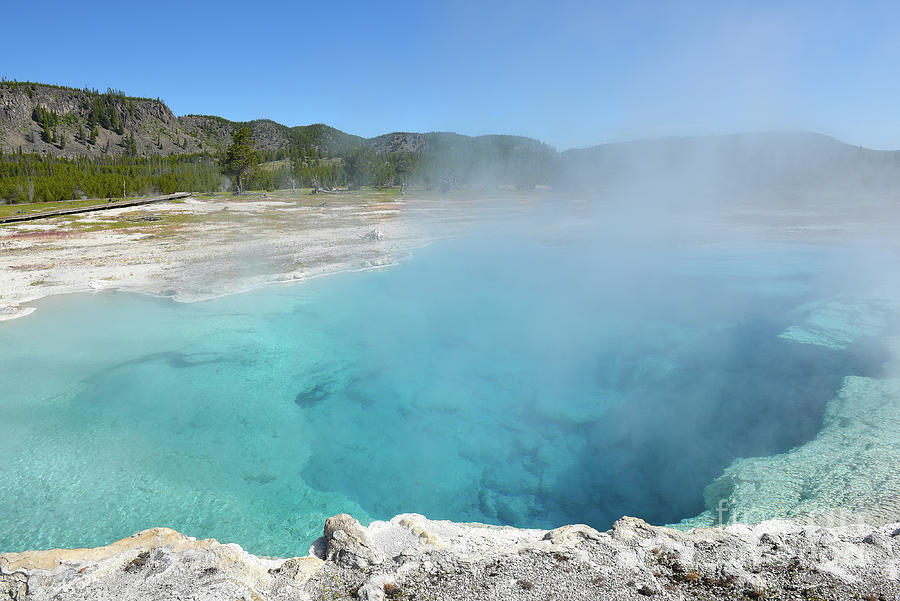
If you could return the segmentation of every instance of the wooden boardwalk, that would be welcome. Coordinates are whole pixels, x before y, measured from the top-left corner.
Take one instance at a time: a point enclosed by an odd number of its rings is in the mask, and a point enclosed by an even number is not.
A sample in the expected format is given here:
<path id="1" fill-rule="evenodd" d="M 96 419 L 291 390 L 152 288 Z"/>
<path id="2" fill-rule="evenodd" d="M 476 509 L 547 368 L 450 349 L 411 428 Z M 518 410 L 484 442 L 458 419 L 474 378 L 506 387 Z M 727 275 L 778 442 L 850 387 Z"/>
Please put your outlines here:
<path id="1" fill-rule="evenodd" d="M 81 207 L 62 209 L 37 213 L 18 214 L 3 218 L 0 218 L 0 224 L 14 223 L 58 216 L 127 207 L 136 206 L 184 198 L 190 196 L 190 193 L 184 192 L 180 192 L 162 196 L 125 200 Z"/>

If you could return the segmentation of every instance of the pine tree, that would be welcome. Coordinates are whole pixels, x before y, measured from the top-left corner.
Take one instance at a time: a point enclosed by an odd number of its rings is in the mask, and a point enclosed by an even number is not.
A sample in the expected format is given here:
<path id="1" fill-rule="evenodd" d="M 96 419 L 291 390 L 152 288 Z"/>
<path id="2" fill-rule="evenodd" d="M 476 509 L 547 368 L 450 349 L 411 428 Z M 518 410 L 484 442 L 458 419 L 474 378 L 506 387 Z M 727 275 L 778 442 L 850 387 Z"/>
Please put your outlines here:
<path id="1" fill-rule="evenodd" d="M 110 103 L 109 105 L 110 115 L 110 119 L 111 129 L 115 131 L 116 133 L 121 134 L 123 133 L 123 129 L 121 125 L 118 117 L 118 113 L 116 109 L 114 104 Z"/>
<path id="2" fill-rule="evenodd" d="M 125 154 L 132 157 L 137 155 L 137 149 L 136 142 L 134 134 L 129 135 L 131 136 L 127 135 L 123 138 L 123 145 Z"/>
<path id="3" fill-rule="evenodd" d="M 238 194 L 243 193 L 243 178 L 252 168 L 258 164 L 258 157 L 252 146 L 250 130 L 246 127 L 241 127 L 234 132 L 232 143 L 227 150 L 225 158 L 222 164 L 222 171 L 227 175 L 231 175 L 237 178 L 237 190 Z"/>

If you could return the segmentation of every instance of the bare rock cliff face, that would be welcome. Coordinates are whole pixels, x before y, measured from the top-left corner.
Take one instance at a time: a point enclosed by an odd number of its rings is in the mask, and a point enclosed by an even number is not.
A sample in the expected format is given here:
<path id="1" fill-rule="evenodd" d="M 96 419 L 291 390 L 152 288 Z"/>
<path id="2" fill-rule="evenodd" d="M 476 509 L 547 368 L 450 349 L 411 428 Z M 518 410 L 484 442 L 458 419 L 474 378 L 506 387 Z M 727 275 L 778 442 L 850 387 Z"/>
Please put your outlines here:
<path id="1" fill-rule="evenodd" d="M 212 138 L 195 135 L 184 127 L 165 104 L 159 100 L 91 93 L 84 91 L 33 84 L 7 84 L 0 84 L 0 147 L 5 152 L 14 152 L 21 148 L 23 152 L 44 153 L 59 156 L 95 156 L 124 154 L 127 149 L 126 138 L 134 137 L 137 154 L 172 154 L 198 152 L 218 142 Z M 110 124 L 97 124 L 96 137 L 91 139 L 90 113 L 96 98 L 101 98 L 111 117 L 114 112 L 117 128 Z M 40 108 L 55 115 L 56 122 L 51 129 L 55 139 L 45 140 L 42 124 L 34 118 L 34 110 Z"/>
<path id="2" fill-rule="evenodd" d="M 289 147 L 288 128 L 269 120 L 258 120 L 245 124 L 233 122 L 219 117 L 192 115 L 176 117 L 168 106 L 158 99 L 134 98 L 115 93 L 100 94 L 81 90 L 36 84 L 2 82 L 0 86 L 0 150 L 9 153 L 21 150 L 26 153 L 41 153 L 66 157 L 120 155 L 130 151 L 140 155 L 160 154 L 165 155 L 221 151 L 230 143 L 235 129 L 247 124 L 251 129 L 258 150 L 275 150 Z M 35 118 L 35 109 L 53 113 L 52 139 L 46 139 L 42 123 Z M 97 100 L 101 103 L 111 122 L 99 123 L 91 120 L 91 111 Z M 98 125 L 95 136 L 90 135 L 94 124 Z M 134 140 L 134 147 L 129 147 L 129 138 Z"/>
<path id="3" fill-rule="evenodd" d="M 636 518 L 622 518 L 605 534 L 580 524 L 546 531 L 429 520 L 418 514 L 406 514 L 365 527 L 344 513 L 327 520 L 323 537 L 315 542 L 308 556 L 285 559 L 258 557 L 245 552 L 237 545 L 189 538 L 170 529 L 154 528 L 101 548 L 0 554 L 0 600 L 213 599 L 281 600 L 488 599 L 798 599 L 896 599 L 900 591 L 900 523 L 875 527 L 860 524 L 826 528 L 793 521 L 769 521 L 753 526 L 739 525 L 683 531 L 651 526 Z"/>

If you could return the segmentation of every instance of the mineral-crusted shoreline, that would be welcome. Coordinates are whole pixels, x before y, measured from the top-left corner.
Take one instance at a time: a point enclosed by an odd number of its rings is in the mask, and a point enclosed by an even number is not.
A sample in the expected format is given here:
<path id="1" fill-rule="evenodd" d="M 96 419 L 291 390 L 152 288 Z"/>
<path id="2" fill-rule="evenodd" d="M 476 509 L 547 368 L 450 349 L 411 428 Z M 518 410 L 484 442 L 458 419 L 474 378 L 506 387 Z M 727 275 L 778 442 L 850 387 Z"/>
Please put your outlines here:
<path id="1" fill-rule="evenodd" d="M 418 514 L 406 514 L 365 527 L 343 513 L 326 521 L 324 536 L 316 541 L 308 556 L 283 559 L 253 556 L 234 544 L 222 544 L 210 539 L 200 541 L 166 528 L 153 528 L 101 548 L 0 554 L 0 599 L 24 600 L 189 599 L 301 600 L 380 599 L 647 599 L 897 599 L 900 594 L 900 522 L 876 527 L 863 524 L 825 527 L 789 520 L 684 531 L 652 526 L 636 518 L 623 517 L 605 534 L 583 525 L 570 525 L 548 531 L 429 520 Z"/>

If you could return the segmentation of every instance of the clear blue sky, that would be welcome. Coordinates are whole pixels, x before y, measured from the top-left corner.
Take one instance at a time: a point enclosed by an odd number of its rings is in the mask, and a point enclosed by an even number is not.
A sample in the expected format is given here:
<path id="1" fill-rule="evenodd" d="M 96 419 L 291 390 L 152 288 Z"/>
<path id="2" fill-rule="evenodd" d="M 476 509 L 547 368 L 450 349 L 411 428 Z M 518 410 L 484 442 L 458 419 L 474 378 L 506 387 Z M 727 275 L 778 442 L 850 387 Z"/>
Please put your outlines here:
<path id="1" fill-rule="evenodd" d="M 365 137 L 396 130 L 419 131 L 450 130 L 468 134 L 505 133 L 535 136 L 562 149 L 630 138 L 798 128 L 830 134 L 849 142 L 877 148 L 900 149 L 900 3 L 807 1 L 613 2 L 528 1 L 256 2 L 162 1 L 133 3 L 96 0 L 89 2 L 9 2 L 4 5 L 0 73 L 8 79 L 31 80 L 81 87 L 116 88 L 133 95 L 160 97 L 178 114 L 205 113 L 242 121 L 264 116 L 289 125 L 323 122 Z"/>

